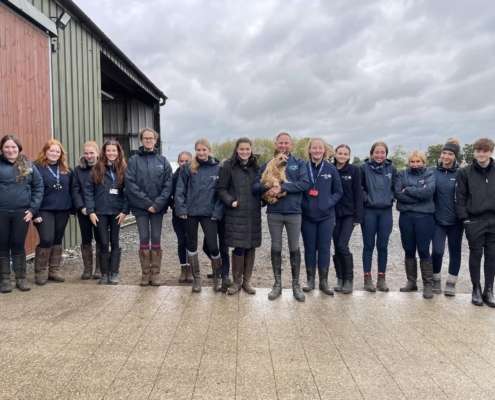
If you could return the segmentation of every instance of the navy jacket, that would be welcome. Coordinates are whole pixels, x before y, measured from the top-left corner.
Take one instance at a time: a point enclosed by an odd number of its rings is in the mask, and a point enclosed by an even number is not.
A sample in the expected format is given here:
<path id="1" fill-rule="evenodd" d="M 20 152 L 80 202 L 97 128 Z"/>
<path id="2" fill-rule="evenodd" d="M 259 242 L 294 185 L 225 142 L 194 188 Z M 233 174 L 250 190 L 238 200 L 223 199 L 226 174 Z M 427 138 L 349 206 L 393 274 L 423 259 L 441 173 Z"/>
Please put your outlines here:
<path id="1" fill-rule="evenodd" d="M 310 189 L 315 189 L 319 192 L 317 196 L 311 196 L 308 190 L 304 192 L 301 205 L 302 209 L 302 217 L 308 220 L 315 221 L 322 221 L 335 216 L 335 206 L 343 194 L 341 182 L 337 168 L 332 164 L 326 161 L 323 161 L 317 168 L 313 162 L 307 164 L 308 170 L 311 168 L 315 182 L 314 184 L 310 177 Z M 322 168 L 320 173 L 320 168 Z"/>
<path id="2" fill-rule="evenodd" d="M 166 158 L 158 154 L 158 150 L 147 152 L 142 145 L 137 154 L 133 155 L 128 162 L 126 172 L 126 196 L 129 202 L 132 213 L 136 216 L 147 215 L 149 207 L 153 206 L 157 213 L 165 214 L 167 209 L 167 205 L 172 192 L 172 170 L 170 165 Z"/>
<path id="3" fill-rule="evenodd" d="M 15 182 L 18 172 L 14 170 L 13 163 L 8 160 L 2 153 L 0 156 L 0 211 L 11 212 L 30 211 L 33 216 L 37 214 L 43 198 L 43 182 L 40 174 L 37 168 L 30 162 L 26 160 L 30 168 L 30 172 L 26 179 L 24 179 L 17 183 Z"/>
<path id="4" fill-rule="evenodd" d="M 435 190 L 435 178 L 432 171 L 423 167 L 418 168 L 409 168 L 399 171 L 395 185 L 395 196 L 398 201 L 397 206 L 397 210 L 402 213 L 411 218 L 418 218 L 423 217 L 428 214 L 433 214 L 435 211 L 435 205 L 433 201 L 433 197 Z"/>
<path id="5" fill-rule="evenodd" d="M 282 192 L 287 191 L 287 196 L 281 198 L 274 204 L 267 204 L 267 213 L 294 214 L 302 214 L 301 205 L 303 193 L 309 190 L 309 178 L 306 163 L 302 160 L 290 154 L 286 168 L 286 177 L 289 183 L 282 183 L 281 186 Z M 254 195 L 261 196 L 263 192 L 263 185 L 260 180 L 268 162 L 265 162 L 262 166 L 253 184 L 252 190 Z"/>
<path id="6" fill-rule="evenodd" d="M 379 167 L 373 159 L 367 159 L 364 163 L 360 165 L 362 180 L 364 207 L 372 209 L 388 209 L 392 207 L 394 199 L 394 185 L 397 178 L 397 173 L 396 168 L 388 158 L 382 162 Z"/>
<path id="7" fill-rule="evenodd" d="M 73 178 L 73 172 L 71 168 L 68 174 L 60 172 L 59 176 L 62 189 L 57 191 L 54 187 L 57 181 L 55 177 L 48 169 L 49 167 L 56 176 L 58 164 L 43 167 L 35 163 L 34 165 L 37 167 L 43 180 L 44 189 L 42 202 L 39 210 L 48 211 L 58 211 L 71 210 L 71 213 L 75 213 L 75 209 L 73 208 L 73 204 L 71 190 Z M 40 215 L 34 215 L 35 219 Z"/>
<path id="8" fill-rule="evenodd" d="M 116 215 L 123 213 L 127 215 L 130 211 L 128 202 L 125 196 L 124 186 L 118 188 L 118 195 L 110 194 L 113 183 L 110 171 L 110 165 L 105 165 L 105 185 L 98 185 L 92 182 L 91 178 L 87 180 L 84 191 L 84 195 L 87 212 L 88 215 L 92 213 L 103 215 Z M 94 166 L 92 173 L 93 173 L 98 166 Z"/>
<path id="9" fill-rule="evenodd" d="M 461 222 L 458 217 L 455 210 L 455 193 L 456 179 L 461 168 L 456 161 L 452 168 L 447 169 L 443 167 L 440 161 L 436 166 L 428 168 L 434 173 L 436 183 L 436 187 L 433 199 L 435 206 L 435 213 L 434 215 L 437 225 L 453 225 Z"/>
<path id="10" fill-rule="evenodd" d="M 196 174 L 192 174 L 190 167 L 191 162 L 184 164 L 180 169 L 175 194 L 175 211 L 177 216 L 187 215 L 190 216 L 201 216 L 214 217 L 218 220 L 223 219 L 224 209 L 223 203 L 217 195 L 216 192 L 218 186 L 221 167 L 217 159 L 209 156 L 208 160 L 199 162 L 199 166 Z"/>
<path id="11" fill-rule="evenodd" d="M 72 196 L 75 209 L 79 212 L 83 208 L 85 207 L 84 193 L 84 189 L 87 181 L 91 173 L 93 166 L 88 165 L 87 161 L 81 156 L 79 166 L 76 167 L 73 174 L 72 192 Z"/>
<path id="12" fill-rule="evenodd" d="M 343 190 L 343 194 L 341 198 L 335 206 L 336 217 L 339 218 L 346 216 L 354 216 L 353 223 L 362 223 L 363 219 L 363 194 L 361 172 L 359 167 L 348 162 L 339 170 L 338 169 Z"/>

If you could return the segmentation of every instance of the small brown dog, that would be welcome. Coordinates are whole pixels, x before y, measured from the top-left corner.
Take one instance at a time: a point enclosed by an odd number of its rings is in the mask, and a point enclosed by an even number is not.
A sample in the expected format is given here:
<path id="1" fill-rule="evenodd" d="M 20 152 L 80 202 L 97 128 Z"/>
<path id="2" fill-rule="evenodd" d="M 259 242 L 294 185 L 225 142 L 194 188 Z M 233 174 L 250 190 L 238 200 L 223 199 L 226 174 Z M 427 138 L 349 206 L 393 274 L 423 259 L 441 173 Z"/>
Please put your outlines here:
<path id="1" fill-rule="evenodd" d="M 264 184 L 271 183 L 273 187 L 280 186 L 281 183 L 287 183 L 289 182 L 286 177 L 286 168 L 288 157 L 287 155 L 280 153 L 275 156 L 267 165 L 265 170 L 262 175 L 260 182 Z M 268 195 L 269 190 L 262 194 L 262 196 L 269 204 L 273 204 L 277 202 L 279 198 L 287 196 L 287 192 L 282 192 L 275 196 Z"/>

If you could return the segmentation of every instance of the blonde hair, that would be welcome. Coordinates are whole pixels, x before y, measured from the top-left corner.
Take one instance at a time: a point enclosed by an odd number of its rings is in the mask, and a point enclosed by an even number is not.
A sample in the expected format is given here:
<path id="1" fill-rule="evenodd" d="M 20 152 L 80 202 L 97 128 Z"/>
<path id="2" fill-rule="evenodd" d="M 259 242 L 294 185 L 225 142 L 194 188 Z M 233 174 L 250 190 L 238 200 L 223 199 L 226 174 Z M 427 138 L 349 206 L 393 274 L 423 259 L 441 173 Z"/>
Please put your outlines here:
<path id="1" fill-rule="evenodd" d="M 211 144 L 209 140 L 205 138 L 199 138 L 195 143 L 195 151 L 198 145 L 202 145 L 208 148 L 211 154 L 212 149 Z M 197 161 L 197 157 L 192 157 L 191 164 L 189 168 L 191 172 L 191 173 L 196 174 L 199 166 L 199 162 Z"/>
<path id="2" fill-rule="evenodd" d="M 332 147 L 331 146 L 327 144 L 325 140 L 321 138 L 311 138 L 308 143 L 305 149 L 305 152 L 308 156 L 309 160 L 311 160 L 311 156 L 310 151 L 311 146 L 314 141 L 320 141 L 322 142 L 325 149 L 325 153 L 324 154 L 323 159 L 327 160 L 334 155 L 334 151 Z"/>
<path id="3" fill-rule="evenodd" d="M 94 149 L 98 154 L 99 152 L 99 148 L 98 144 L 94 141 L 88 141 L 84 143 L 83 148 L 83 152 L 85 147 L 90 147 Z"/>
<path id="4" fill-rule="evenodd" d="M 461 145 L 459 140 L 455 138 L 450 138 L 446 140 L 446 143 L 450 143 L 455 144 L 460 147 Z"/>
<path id="5" fill-rule="evenodd" d="M 417 157 L 421 159 L 425 165 L 426 163 L 426 156 L 424 152 L 419 150 L 416 150 L 412 152 L 409 154 L 408 160 L 408 163 L 410 163 L 410 162 L 413 157 Z"/>

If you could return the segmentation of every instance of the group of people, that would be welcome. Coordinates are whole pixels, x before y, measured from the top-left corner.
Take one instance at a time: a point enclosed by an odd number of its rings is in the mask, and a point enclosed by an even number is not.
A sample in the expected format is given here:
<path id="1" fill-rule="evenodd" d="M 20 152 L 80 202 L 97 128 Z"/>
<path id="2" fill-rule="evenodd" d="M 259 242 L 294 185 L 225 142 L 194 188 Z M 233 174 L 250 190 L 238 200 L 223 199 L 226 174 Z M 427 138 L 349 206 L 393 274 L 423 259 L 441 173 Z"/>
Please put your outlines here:
<path id="1" fill-rule="evenodd" d="M 280 133 L 275 139 L 275 154 L 285 154 L 285 181 L 274 183 L 263 179 L 268 162 L 260 166 L 248 138 L 239 138 L 230 157 L 222 162 L 213 157 L 210 141 L 202 137 L 195 142 L 195 155 L 185 151 L 178 155 L 179 168 L 173 173 L 170 164 L 157 150 L 158 133 L 146 127 L 138 134 L 142 147 L 126 162 L 119 142 L 107 141 L 100 150 L 95 142 L 85 142 L 79 165 L 73 170 L 68 166 L 62 144 L 55 140 L 48 140 L 34 163 L 28 161 L 17 138 L 8 134 L 0 141 L 0 221 L 4 228 L 0 234 L 1 293 L 10 292 L 10 257 L 12 262 L 18 289 L 27 292 L 25 242 L 30 220 L 35 225 L 40 237 L 35 256 L 35 283 L 43 286 L 48 279 L 58 282 L 65 281 L 60 272 L 63 234 L 69 218 L 77 214 L 82 239 L 83 279 L 99 279 L 99 284 L 117 284 L 120 264 L 119 229 L 126 215 L 131 212 L 136 218 L 140 242 L 141 286 L 159 286 L 162 261 L 161 236 L 163 215 L 171 208 L 180 266 L 179 282 L 192 282 L 192 292 L 201 292 L 202 282 L 198 252 L 198 230 L 200 225 L 204 234 L 203 249 L 211 260 L 213 290 L 234 295 L 243 288 L 249 294 L 257 293 L 252 281 L 256 252 L 262 241 L 262 209 L 265 205 L 271 242 L 271 261 L 275 283 L 268 296 L 271 301 L 281 295 L 282 245 L 284 227 L 287 234 L 293 294 L 297 301 L 305 301 L 304 293 L 315 289 L 317 270 L 320 291 L 331 296 L 336 290 L 345 294 L 353 292 L 354 262 L 349 243 L 354 227 L 362 226 L 364 290 L 388 292 L 386 276 L 389 237 L 393 226 L 392 206 L 397 203 L 407 282 L 401 292 L 417 291 L 418 265 L 422 275 L 424 298 L 432 298 L 434 293 L 441 293 L 441 267 L 447 239 L 450 262 L 444 293 L 453 297 L 461 263 L 461 248 L 464 230 L 470 247 L 469 268 L 473 286 L 472 303 L 494 307 L 493 287 L 495 272 L 495 187 L 490 180 L 495 177 L 492 155 L 495 144 L 490 138 L 480 138 L 473 144 L 475 161 L 462 169 L 457 161 L 461 143 L 455 139 L 446 140 L 437 166 L 426 168 L 426 155 L 417 149 L 409 155 L 407 169 L 399 171 L 388 158 L 388 146 L 382 142 L 373 143 L 368 160 L 359 166 L 350 163 L 351 148 L 343 143 L 333 150 L 322 138 L 312 138 L 307 145 L 308 163 L 291 154 L 292 141 L 289 133 Z M 301 263 L 300 234 L 302 234 L 307 281 L 302 290 L 299 282 Z M 332 288 L 328 281 L 332 238 L 334 246 L 333 260 L 337 281 Z M 373 253 L 376 247 L 378 263 L 376 287 L 371 274 Z M 483 252 L 485 285 L 481 291 L 480 271 Z M 96 262 L 93 262 L 93 237 L 96 243 Z M 279 198 L 274 202 L 266 202 L 267 196 Z M 233 248 L 230 263 L 228 247 Z"/>

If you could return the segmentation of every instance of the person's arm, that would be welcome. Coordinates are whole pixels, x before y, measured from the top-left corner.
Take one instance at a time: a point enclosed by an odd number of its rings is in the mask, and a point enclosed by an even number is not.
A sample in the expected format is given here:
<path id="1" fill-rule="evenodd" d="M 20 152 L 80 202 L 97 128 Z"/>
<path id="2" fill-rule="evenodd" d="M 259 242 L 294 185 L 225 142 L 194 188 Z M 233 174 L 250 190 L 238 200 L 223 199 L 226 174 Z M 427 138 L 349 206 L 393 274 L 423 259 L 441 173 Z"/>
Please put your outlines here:
<path id="1" fill-rule="evenodd" d="M 406 187 L 403 193 L 415 199 L 422 200 L 426 200 L 432 198 L 435 191 L 436 181 L 434 175 L 432 171 L 429 171 L 425 174 L 423 187 L 420 188 L 416 187 Z"/>
<path id="2" fill-rule="evenodd" d="M 404 182 L 404 175 L 407 173 L 404 171 L 402 171 L 397 174 L 397 177 L 393 186 L 395 199 L 403 203 L 409 203 L 411 204 L 418 203 L 418 200 L 411 197 L 404 193 L 403 191 L 405 183 Z"/>
<path id="3" fill-rule="evenodd" d="M 153 204 L 153 203 L 149 198 L 139 187 L 137 183 L 137 163 L 135 160 L 134 156 L 129 159 L 129 161 L 126 170 L 126 184 L 127 198 L 130 204 L 133 204 L 133 206 L 140 209 L 144 209 L 148 210 Z"/>
<path id="4" fill-rule="evenodd" d="M 396 182 L 398 178 L 398 173 L 396 168 L 395 165 L 392 164 L 392 169 L 391 184 L 390 197 L 392 206 L 393 205 L 395 197 L 395 188 Z"/>
<path id="5" fill-rule="evenodd" d="M 309 188 L 310 185 L 309 180 L 308 172 L 306 164 L 302 160 L 298 163 L 299 171 L 298 179 L 296 182 L 284 183 L 280 184 L 282 192 L 286 191 L 288 193 L 293 193 L 306 192 Z"/>
<path id="6" fill-rule="evenodd" d="M 172 174 L 172 170 L 169 162 L 165 158 L 164 163 L 164 173 L 166 178 L 162 190 L 160 194 L 154 201 L 152 205 L 156 212 L 158 212 L 163 209 L 167 205 L 172 194 L 173 185 Z"/>
<path id="7" fill-rule="evenodd" d="M 368 200 L 368 191 L 366 181 L 366 176 L 365 163 L 364 163 L 359 166 L 359 167 L 361 174 L 361 184 L 363 193 L 363 204 L 367 202 Z"/>
<path id="8" fill-rule="evenodd" d="M 229 162 L 225 162 L 220 172 L 219 182 L 216 193 L 218 197 L 226 206 L 231 207 L 236 200 L 236 198 L 231 194 L 229 190 L 230 186 L 232 169 L 232 164 Z"/>
<path id="9" fill-rule="evenodd" d="M 39 217 L 38 212 L 41 205 L 43 199 L 44 187 L 42 178 L 40 173 L 38 169 L 33 166 L 32 168 L 31 193 L 31 198 L 30 205 L 28 211 L 30 211 L 33 216 L 33 220 L 35 217 Z"/>
<path id="10" fill-rule="evenodd" d="M 353 192 L 354 206 L 355 213 L 354 214 L 354 223 L 361 224 L 363 220 L 364 211 L 363 202 L 363 193 L 361 173 L 361 169 L 358 167 L 355 174 L 352 187 Z"/>
<path id="11" fill-rule="evenodd" d="M 252 193 L 255 195 L 261 196 L 264 192 L 268 190 L 260 181 L 264 172 L 266 168 L 267 163 L 264 163 L 261 167 L 256 177 L 252 186 Z"/>
<path id="12" fill-rule="evenodd" d="M 127 198 L 127 189 L 122 187 L 124 199 L 122 210 L 121 212 L 126 215 L 128 215 L 130 212 L 130 206 L 129 202 Z"/>
<path id="13" fill-rule="evenodd" d="M 177 216 L 179 217 L 187 215 L 186 197 L 188 185 L 188 164 L 184 165 L 186 166 L 181 167 L 179 174 L 174 198 L 175 198 L 175 211 Z"/>
<path id="14" fill-rule="evenodd" d="M 469 197 L 469 186 L 467 180 L 467 175 L 465 170 L 461 169 L 456 179 L 455 196 L 455 208 L 458 218 L 464 222 L 469 221 L 469 215 L 467 211 L 467 200 Z"/>
<path id="15" fill-rule="evenodd" d="M 74 173 L 73 176 L 72 186 L 71 190 L 73 202 L 75 207 L 78 211 L 84 207 L 83 189 L 81 186 L 81 182 L 78 174 Z"/>
<path id="16" fill-rule="evenodd" d="M 87 214 L 95 213 L 95 192 L 96 190 L 94 182 L 92 180 L 92 176 L 94 172 L 94 166 L 93 170 L 87 180 L 84 189 L 84 196 Z"/>
<path id="17" fill-rule="evenodd" d="M 343 192 L 341 180 L 337 168 L 330 164 L 331 168 L 332 178 L 332 185 L 331 206 L 333 207 L 341 198 L 343 194 Z"/>

